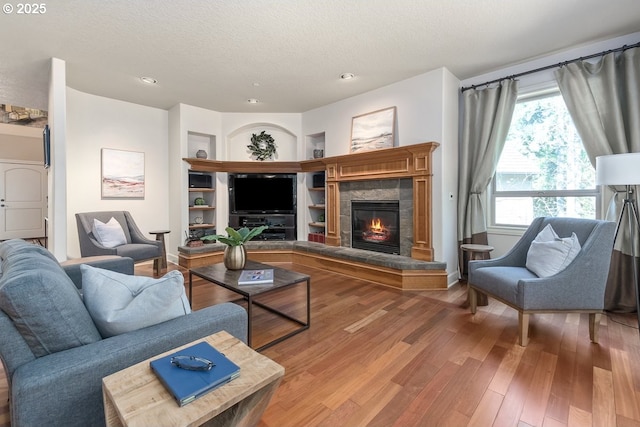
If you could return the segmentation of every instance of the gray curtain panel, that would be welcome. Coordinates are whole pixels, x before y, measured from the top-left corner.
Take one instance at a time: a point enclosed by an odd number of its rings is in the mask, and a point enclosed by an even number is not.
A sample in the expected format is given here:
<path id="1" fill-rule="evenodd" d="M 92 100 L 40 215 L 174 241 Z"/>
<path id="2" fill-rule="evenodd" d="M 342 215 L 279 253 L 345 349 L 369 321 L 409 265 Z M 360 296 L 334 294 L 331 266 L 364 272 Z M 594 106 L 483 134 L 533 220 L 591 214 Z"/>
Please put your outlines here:
<path id="1" fill-rule="evenodd" d="M 595 160 L 597 156 L 640 152 L 640 48 L 632 48 L 619 53 L 609 53 L 595 62 L 579 61 L 561 67 L 555 73 L 562 95 L 583 142 L 591 162 L 595 167 Z M 631 312 L 636 310 L 635 295 L 637 285 L 633 282 L 633 262 L 638 263 L 638 258 L 632 259 L 631 254 L 632 244 L 636 245 L 634 253 L 638 254 L 638 235 L 631 237 L 628 218 L 624 218 L 615 244 L 605 296 L 605 309 L 610 311 Z M 608 211 L 607 219 L 617 221 L 624 197 L 624 188 L 611 188 L 614 192 Z M 638 188 L 634 189 L 637 198 Z"/>
<path id="2" fill-rule="evenodd" d="M 509 79 L 502 81 L 498 87 L 491 87 L 480 90 L 472 89 L 463 92 L 463 117 L 461 138 L 459 146 L 459 162 L 458 237 L 459 245 L 465 243 L 487 244 L 487 225 L 484 207 L 482 203 L 484 194 L 494 173 L 506 140 L 517 98 L 517 81 Z M 461 269 L 466 265 L 462 252 L 458 250 Z"/>

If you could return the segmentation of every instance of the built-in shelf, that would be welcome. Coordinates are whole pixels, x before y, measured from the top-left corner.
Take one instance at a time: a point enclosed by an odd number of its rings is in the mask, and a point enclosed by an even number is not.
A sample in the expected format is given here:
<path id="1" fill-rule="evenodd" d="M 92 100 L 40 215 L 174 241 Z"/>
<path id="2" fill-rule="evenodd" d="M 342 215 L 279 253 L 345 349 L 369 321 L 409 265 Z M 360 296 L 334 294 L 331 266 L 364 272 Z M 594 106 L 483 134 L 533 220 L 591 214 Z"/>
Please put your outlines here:
<path id="1" fill-rule="evenodd" d="M 187 191 L 188 193 L 188 207 L 187 209 L 189 233 L 195 237 L 201 237 L 208 234 L 215 234 L 216 212 L 215 185 L 216 180 L 214 172 L 201 170 L 193 167 L 188 171 L 189 175 Z M 209 156 L 215 155 L 215 136 L 211 135 L 206 135 L 189 132 L 189 152 L 195 154 L 198 149 L 206 151 Z"/>
<path id="2" fill-rule="evenodd" d="M 316 204 L 314 205 L 309 205 L 308 207 L 311 209 L 325 210 L 325 205 L 323 204 Z"/>
<path id="3" fill-rule="evenodd" d="M 253 161 L 229 161 L 213 160 L 193 158 L 183 158 L 184 161 L 190 164 L 192 170 L 208 172 L 230 172 L 253 173 L 297 173 L 302 171 L 300 162 L 290 161 L 292 162 L 271 161 L 267 162 Z M 321 163 L 318 167 L 325 167 Z"/>
<path id="4" fill-rule="evenodd" d="M 207 229 L 214 228 L 215 226 L 215 224 L 189 224 L 189 229 Z"/>
<path id="5" fill-rule="evenodd" d="M 311 222 L 310 221 L 309 226 L 313 227 L 324 228 L 326 227 L 326 223 L 324 222 Z"/>

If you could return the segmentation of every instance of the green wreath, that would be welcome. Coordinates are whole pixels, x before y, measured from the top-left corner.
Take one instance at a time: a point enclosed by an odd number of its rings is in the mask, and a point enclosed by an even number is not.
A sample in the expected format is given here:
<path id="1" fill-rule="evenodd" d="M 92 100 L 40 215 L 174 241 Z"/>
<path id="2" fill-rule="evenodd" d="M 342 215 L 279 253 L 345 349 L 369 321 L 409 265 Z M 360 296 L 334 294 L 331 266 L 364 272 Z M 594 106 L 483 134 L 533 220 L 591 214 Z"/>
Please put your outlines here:
<path id="1" fill-rule="evenodd" d="M 276 148 L 273 137 L 269 134 L 267 134 L 263 130 L 259 135 L 253 134 L 251 138 L 251 143 L 247 146 L 251 152 L 256 158 L 258 160 L 263 161 L 272 157 L 276 152 Z"/>

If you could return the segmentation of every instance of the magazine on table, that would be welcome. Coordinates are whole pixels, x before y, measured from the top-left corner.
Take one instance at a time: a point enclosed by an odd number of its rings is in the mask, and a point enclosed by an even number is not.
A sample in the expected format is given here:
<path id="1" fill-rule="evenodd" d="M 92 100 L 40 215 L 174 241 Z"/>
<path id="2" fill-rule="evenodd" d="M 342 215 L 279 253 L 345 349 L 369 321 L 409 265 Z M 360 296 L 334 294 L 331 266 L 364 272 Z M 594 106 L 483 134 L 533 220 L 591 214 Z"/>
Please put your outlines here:
<path id="1" fill-rule="evenodd" d="M 274 280 L 274 269 L 258 269 L 256 270 L 243 270 L 238 280 L 238 285 L 247 285 L 268 284 L 272 284 Z"/>

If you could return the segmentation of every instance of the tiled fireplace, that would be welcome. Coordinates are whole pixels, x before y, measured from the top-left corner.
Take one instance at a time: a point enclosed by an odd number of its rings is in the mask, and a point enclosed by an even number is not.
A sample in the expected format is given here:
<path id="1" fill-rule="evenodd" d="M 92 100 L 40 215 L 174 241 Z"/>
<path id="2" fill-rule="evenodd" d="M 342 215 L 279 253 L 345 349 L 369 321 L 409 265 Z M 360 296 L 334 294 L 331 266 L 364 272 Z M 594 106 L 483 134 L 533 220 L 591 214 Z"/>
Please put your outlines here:
<path id="1" fill-rule="evenodd" d="M 351 200 L 351 222 L 352 226 L 351 231 L 351 245 L 353 248 L 362 249 L 385 253 L 400 254 L 399 201 L 373 201 L 367 200 L 363 201 Z"/>
<path id="2" fill-rule="evenodd" d="M 340 198 L 341 246 L 350 247 L 380 252 L 411 256 L 411 249 L 413 242 L 413 218 L 412 179 L 386 179 L 364 181 L 346 182 L 340 183 Z"/>

